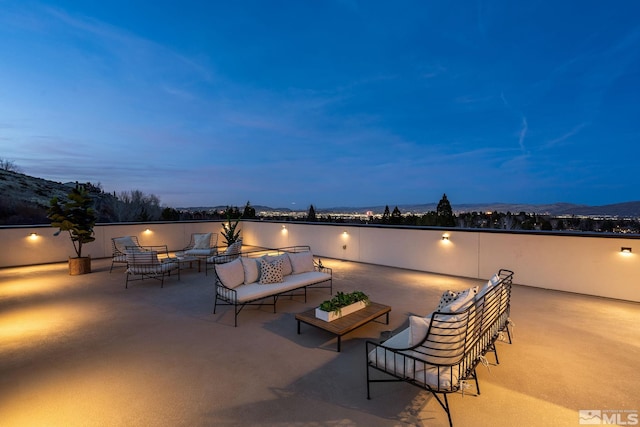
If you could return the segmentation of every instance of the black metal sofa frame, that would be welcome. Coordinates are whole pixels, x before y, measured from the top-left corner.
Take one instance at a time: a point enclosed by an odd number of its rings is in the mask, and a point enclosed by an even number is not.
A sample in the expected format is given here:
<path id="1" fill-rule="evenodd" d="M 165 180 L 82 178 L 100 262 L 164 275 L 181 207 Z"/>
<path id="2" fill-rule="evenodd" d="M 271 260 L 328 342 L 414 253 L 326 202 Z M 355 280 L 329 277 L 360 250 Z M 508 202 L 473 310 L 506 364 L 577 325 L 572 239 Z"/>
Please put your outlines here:
<path id="1" fill-rule="evenodd" d="M 388 346 L 383 343 L 366 341 L 367 383 L 367 399 L 371 399 L 370 384 L 377 382 L 394 382 L 403 381 L 431 392 L 448 416 L 450 426 L 453 426 L 447 394 L 463 390 L 468 379 L 474 379 L 478 395 L 480 391 L 476 370 L 477 363 L 486 362 L 484 355 L 488 352 L 493 352 L 497 363 L 499 363 L 495 342 L 506 333 L 511 344 L 511 334 L 509 330 L 510 301 L 513 272 L 502 268 L 498 273 L 499 281 L 485 293 L 477 298 L 464 310 L 454 313 L 432 312 L 425 337 L 412 346 Z M 372 371 L 387 374 L 373 379 Z"/>
<path id="2" fill-rule="evenodd" d="M 234 307 L 234 326 L 238 326 L 238 315 L 246 306 L 255 305 L 273 305 L 273 312 L 276 313 L 276 304 L 280 296 L 304 296 L 304 302 L 307 302 L 307 288 L 311 287 L 315 289 L 329 289 L 331 295 L 333 292 L 332 269 L 323 266 L 320 259 L 314 261 L 314 271 L 311 278 L 305 273 L 292 275 L 289 277 L 298 276 L 293 279 L 300 279 L 298 283 L 288 284 L 282 290 L 276 283 L 267 296 L 262 292 L 254 297 L 245 295 L 239 299 L 237 289 L 227 287 L 221 282 L 215 269 L 215 264 L 220 264 L 230 262 L 240 257 L 250 257 L 257 258 L 265 255 L 276 256 L 284 254 L 310 251 L 310 246 L 291 246 L 282 248 L 250 250 L 227 256 L 217 256 L 212 263 L 215 277 L 215 286 L 214 315 L 219 305 L 229 305 Z M 264 301 L 271 298 L 270 304 Z M 260 285 L 263 290 L 267 285 Z"/>

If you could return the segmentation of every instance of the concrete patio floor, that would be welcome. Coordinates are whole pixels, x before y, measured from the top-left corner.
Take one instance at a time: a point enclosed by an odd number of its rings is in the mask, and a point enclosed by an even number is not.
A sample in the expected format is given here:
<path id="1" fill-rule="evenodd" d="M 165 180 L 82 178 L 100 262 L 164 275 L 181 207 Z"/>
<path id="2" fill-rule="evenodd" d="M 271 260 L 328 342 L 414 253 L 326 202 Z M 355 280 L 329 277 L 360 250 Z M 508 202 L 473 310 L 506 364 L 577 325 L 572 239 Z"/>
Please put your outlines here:
<path id="1" fill-rule="evenodd" d="M 168 278 L 163 289 L 154 281 L 133 282 L 127 290 L 122 266 L 109 273 L 110 259 L 93 260 L 93 274 L 69 277 L 66 264 L 0 269 L 0 426 L 447 426 L 447 416 L 430 394 L 404 383 L 372 384 L 372 400 L 366 400 L 364 341 L 379 338 L 384 331 L 404 329 L 410 314 L 426 315 L 435 308 L 443 291 L 464 289 L 483 281 L 357 263 L 322 259 L 334 271 L 334 291 L 363 290 L 375 301 L 391 305 L 390 325 L 371 323 L 342 338 L 342 353 L 335 352 L 336 339 L 324 332 L 302 324 L 302 335 L 297 335 L 294 315 L 329 298 L 328 290 L 310 290 L 306 304 L 301 297 L 280 299 L 276 315 L 270 307 L 248 307 L 239 315 L 239 327 L 233 328 L 233 310 L 225 306 L 213 315 L 213 278 L 195 270 L 182 270 L 182 279 Z M 499 365 L 477 368 L 482 395 L 468 393 L 449 396 L 454 426 L 579 426 L 579 410 L 640 411 L 640 304 L 518 286 L 513 287 L 511 317 L 515 323 L 514 344 L 498 342 Z M 632 412 L 620 412 L 618 420 L 625 421 Z"/>

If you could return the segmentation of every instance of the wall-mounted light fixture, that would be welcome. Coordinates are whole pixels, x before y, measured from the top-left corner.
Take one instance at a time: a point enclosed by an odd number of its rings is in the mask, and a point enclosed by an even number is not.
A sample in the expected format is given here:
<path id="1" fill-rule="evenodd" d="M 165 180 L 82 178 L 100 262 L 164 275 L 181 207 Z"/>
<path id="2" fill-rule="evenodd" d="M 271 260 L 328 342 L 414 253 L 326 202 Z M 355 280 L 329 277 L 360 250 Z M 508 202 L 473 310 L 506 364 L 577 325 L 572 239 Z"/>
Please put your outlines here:
<path id="1" fill-rule="evenodd" d="M 149 228 L 146 228 L 144 231 L 144 233 L 149 234 L 152 232 Z"/>
<path id="2" fill-rule="evenodd" d="M 286 225 L 282 225 L 281 233 L 284 234 L 288 233 L 288 231 Z"/>
<path id="3" fill-rule="evenodd" d="M 38 235 L 37 233 L 33 232 L 28 235 L 28 237 L 32 240 L 37 240 L 39 236 Z"/>
<path id="4" fill-rule="evenodd" d="M 448 233 L 444 233 L 446 234 L 443 234 L 441 240 L 444 242 L 449 242 L 450 240 L 450 235 Z"/>
<path id="5" fill-rule="evenodd" d="M 631 254 L 632 252 L 632 248 L 630 247 L 621 247 L 621 248 L 620 252 L 624 254 Z"/>
<path id="6" fill-rule="evenodd" d="M 343 231 L 342 235 L 343 237 L 347 237 L 348 236 L 348 232 L 347 231 Z"/>

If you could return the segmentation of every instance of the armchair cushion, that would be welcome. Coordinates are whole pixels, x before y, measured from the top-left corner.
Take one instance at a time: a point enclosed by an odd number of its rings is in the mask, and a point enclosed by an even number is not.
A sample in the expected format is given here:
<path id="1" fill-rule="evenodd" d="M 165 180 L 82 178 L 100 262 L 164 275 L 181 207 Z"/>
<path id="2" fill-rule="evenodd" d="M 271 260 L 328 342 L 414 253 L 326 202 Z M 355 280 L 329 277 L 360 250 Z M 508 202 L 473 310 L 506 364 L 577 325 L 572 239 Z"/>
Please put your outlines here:
<path id="1" fill-rule="evenodd" d="M 113 241 L 117 250 L 122 253 L 124 253 L 127 251 L 127 247 L 131 248 L 129 249 L 135 248 L 139 248 L 139 245 L 135 242 L 131 236 L 126 236 L 122 237 L 114 238 Z M 139 251 L 141 249 L 135 249 Z"/>
<path id="2" fill-rule="evenodd" d="M 211 237 L 212 233 L 204 233 L 200 234 L 194 234 L 194 245 L 192 249 L 209 249 L 211 246 Z"/>

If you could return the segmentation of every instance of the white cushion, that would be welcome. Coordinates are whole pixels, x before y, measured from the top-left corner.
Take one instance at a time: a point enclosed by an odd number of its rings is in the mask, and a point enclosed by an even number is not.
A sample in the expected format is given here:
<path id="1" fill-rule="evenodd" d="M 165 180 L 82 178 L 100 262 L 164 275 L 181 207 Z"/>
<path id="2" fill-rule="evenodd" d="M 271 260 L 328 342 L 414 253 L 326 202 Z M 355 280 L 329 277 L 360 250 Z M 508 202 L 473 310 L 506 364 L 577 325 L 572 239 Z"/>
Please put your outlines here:
<path id="1" fill-rule="evenodd" d="M 243 285 L 236 288 L 236 295 L 238 304 L 274 295 L 274 293 L 280 293 L 301 288 L 305 286 L 317 284 L 330 279 L 331 275 L 324 273 L 315 271 L 305 273 L 283 276 L 283 283 L 263 284 L 256 282 L 247 285 Z M 218 294 L 224 295 L 224 290 L 218 289 Z M 406 348 L 406 339 L 404 344 Z"/>
<path id="2" fill-rule="evenodd" d="M 419 357 L 427 363 L 438 364 L 456 364 L 460 361 L 465 349 L 465 337 L 467 326 L 468 314 L 453 315 L 435 314 L 433 318 L 425 318 L 414 316 L 410 316 L 410 345 L 419 345 L 423 339 L 428 338 L 415 350 L 420 353 Z M 429 330 L 429 336 L 426 337 L 427 330 Z"/>
<path id="3" fill-rule="evenodd" d="M 212 233 L 204 233 L 202 234 L 194 234 L 194 245 L 192 249 L 208 249 L 210 248 L 210 244 L 211 238 Z"/>
<path id="4" fill-rule="evenodd" d="M 260 268 L 261 272 L 260 277 L 260 284 L 266 284 L 279 283 L 283 282 L 283 275 L 282 270 L 283 260 L 279 258 L 272 261 L 269 261 L 263 257 L 260 260 Z"/>
<path id="5" fill-rule="evenodd" d="M 314 271 L 313 254 L 309 251 L 304 251 L 306 252 L 288 253 L 288 256 L 291 262 L 292 270 L 292 274 L 297 274 Z"/>
<path id="6" fill-rule="evenodd" d="M 457 293 L 453 291 L 449 290 L 446 290 L 442 295 L 438 305 L 435 311 L 440 312 L 442 312 L 445 307 L 446 307 L 457 298 Z"/>
<path id="7" fill-rule="evenodd" d="M 278 259 L 282 259 L 283 262 L 282 267 L 282 272 L 283 276 L 290 275 L 293 271 L 291 261 L 287 253 L 285 253 L 277 256 L 267 255 L 263 257 L 269 261 L 272 261 Z"/>
<path id="8" fill-rule="evenodd" d="M 248 284 L 253 283 L 258 281 L 259 277 L 259 270 L 258 261 L 254 258 L 240 257 L 244 271 L 244 285 Z"/>
<path id="9" fill-rule="evenodd" d="M 127 247 L 138 247 L 138 246 L 133 240 L 131 236 L 123 236 L 125 237 L 114 238 L 113 240 L 115 244 L 117 250 L 123 253 L 127 252 Z"/>
<path id="10" fill-rule="evenodd" d="M 421 343 L 425 338 L 431 321 L 431 317 L 426 317 L 410 316 L 409 320 L 410 322 L 408 338 L 408 346 L 413 346 Z"/>
<path id="11" fill-rule="evenodd" d="M 500 279 L 498 275 L 494 274 L 484 285 L 480 290 L 476 296 L 476 300 L 478 300 L 483 296 L 485 295 L 487 291 L 493 287 L 498 283 Z"/>
<path id="12" fill-rule="evenodd" d="M 242 239 L 241 241 L 240 239 L 228 246 L 224 253 L 224 255 L 234 255 L 240 253 L 242 245 Z"/>
<path id="13" fill-rule="evenodd" d="M 215 270 L 218 277 L 222 284 L 227 287 L 232 289 L 244 283 L 244 271 L 242 263 L 240 259 L 236 259 L 230 262 L 221 264 L 215 264 Z"/>

